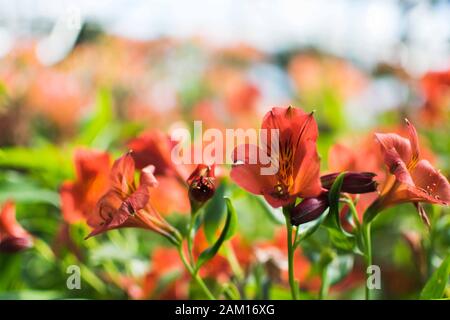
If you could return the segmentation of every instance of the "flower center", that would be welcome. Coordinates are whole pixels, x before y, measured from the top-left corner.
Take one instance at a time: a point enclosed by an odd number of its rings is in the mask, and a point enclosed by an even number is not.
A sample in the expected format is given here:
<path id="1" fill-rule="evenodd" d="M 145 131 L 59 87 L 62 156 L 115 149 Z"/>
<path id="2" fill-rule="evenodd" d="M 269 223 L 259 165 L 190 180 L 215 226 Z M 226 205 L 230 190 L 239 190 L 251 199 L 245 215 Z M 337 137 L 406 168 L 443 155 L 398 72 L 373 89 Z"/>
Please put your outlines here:
<path id="1" fill-rule="evenodd" d="M 280 198 L 288 196 L 294 182 L 293 176 L 294 162 L 294 153 L 295 149 L 291 143 L 290 137 L 284 144 L 280 146 L 279 169 L 277 174 L 278 182 L 274 187 L 275 191 L 275 195 Z"/>

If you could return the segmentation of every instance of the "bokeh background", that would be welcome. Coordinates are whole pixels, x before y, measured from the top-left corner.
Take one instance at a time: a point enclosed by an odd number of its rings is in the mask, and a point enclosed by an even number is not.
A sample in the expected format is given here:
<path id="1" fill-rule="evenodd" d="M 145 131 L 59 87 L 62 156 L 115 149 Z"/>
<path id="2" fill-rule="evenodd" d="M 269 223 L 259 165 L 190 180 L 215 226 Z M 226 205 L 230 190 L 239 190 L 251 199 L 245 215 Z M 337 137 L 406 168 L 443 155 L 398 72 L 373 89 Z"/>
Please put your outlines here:
<path id="1" fill-rule="evenodd" d="M 84 223 L 68 223 L 61 213 L 60 187 L 64 181 L 75 179 L 73 153 L 81 147 L 109 151 L 114 157 L 128 150 L 130 140 L 149 130 L 167 132 L 176 125 L 190 127 L 193 120 L 202 120 L 205 128 L 258 128 L 265 112 L 273 105 L 293 105 L 315 111 L 320 130 L 319 147 L 324 173 L 329 169 L 328 153 L 331 146 L 339 142 L 358 151 L 358 144 L 377 130 L 400 131 L 405 116 L 416 125 L 428 157 L 448 176 L 450 172 L 449 108 L 450 104 L 450 1 L 337 0 L 333 1 L 255 0 L 179 1 L 175 0 L 129 1 L 0 1 L 0 204 L 11 198 L 17 204 L 17 219 L 35 238 L 34 247 L 19 254 L 0 254 L 0 298 L 171 298 L 202 297 L 189 283 L 167 242 L 152 234 L 139 230 L 113 231 L 102 237 L 83 241 L 89 229 Z M 416 298 L 426 280 L 450 250 L 450 219 L 446 208 L 427 206 L 434 227 L 429 232 L 422 224 L 412 205 L 402 205 L 384 212 L 373 228 L 374 260 L 381 265 L 383 282 L 378 298 Z M 247 298 L 285 298 L 290 296 L 282 280 L 272 276 L 273 250 L 281 250 L 282 228 L 273 221 L 259 201 L 228 182 L 218 190 L 217 198 L 225 193 L 234 194 L 239 218 L 239 238 L 232 243 Z M 314 298 L 318 289 L 321 257 L 332 250 L 334 258 L 331 298 L 363 298 L 363 260 L 339 249 L 324 231 L 320 231 L 302 247 L 299 273 L 305 298 Z M 183 195 L 174 191 L 172 197 L 155 203 L 182 230 L 188 219 Z M 205 269 L 205 275 L 212 283 L 236 279 L 236 268 L 229 268 L 229 254 Z M 81 266 L 83 283 L 82 290 L 68 290 L 66 286 L 66 267 L 73 264 Z M 223 203 L 216 199 L 208 210 L 219 215 L 223 213 Z M 271 284 L 273 290 L 265 290 L 264 283 Z"/>

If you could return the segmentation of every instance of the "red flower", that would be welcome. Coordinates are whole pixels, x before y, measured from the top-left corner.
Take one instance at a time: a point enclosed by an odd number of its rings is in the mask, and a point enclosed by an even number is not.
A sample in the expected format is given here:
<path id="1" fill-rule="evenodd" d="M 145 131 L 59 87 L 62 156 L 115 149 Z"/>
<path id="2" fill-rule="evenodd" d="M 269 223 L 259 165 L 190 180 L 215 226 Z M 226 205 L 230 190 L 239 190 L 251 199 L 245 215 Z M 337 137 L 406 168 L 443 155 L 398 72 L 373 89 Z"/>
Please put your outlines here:
<path id="1" fill-rule="evenodd" d="M 141 169 L 151 164 L 155 166 L 155 170 L 154 174 L 157 178 L 159 183 L 150 192 L 153 207 L 163 214 L 168 214 L 174 212 L 185 213 L 189 213 L 189 206 L 188 191 L 185 182 L 189 171 L 187 167 L 182 165 L 175 165 L 171 159 L 171 151 L 175 144 L 169 136 L 158 130 L 151 130 L 144 133 L 129 142 L 128 146 L 132 151 L 132 156 L 135 161 L 137 169 Z M 166 191 L 171 189 L 171 193 Z"/>
<path id="2" fill-rule="evenodd" d="M 28 248 L 32 246 L 32 239 L 30 234 L 25 230 L 21 226 L 16 220 L 15 211 L 15 204 L 11 201 L 7 201 L 3 206 L 0 212 L 0 252 L 7 252 L 11 253 L 21 251 Z"/>
<path id="3" fill-rule="evenodd" d="M 137 227 L 152 230 L 165 236 L 170 240 L 175 242 L 179 241 L 177 232 L 168 224 L 150 204 L 150 188 L 157 186 L 157 181 L 153 174 L 154 170 L 154 166 L 148 166 L 142 169 L 140 176 L 140 182 L 138 187 L 135 182 L 135 163 L 130 152 L 116 160 L 111 170 L 109 181 L 110 185 L 109 190 L 99 199 L 94 215 L 89 216 L 88 224 L 95 229 L 89 234 L 89 237 L 114 229 L 126 227 Z"/>
<path id="4" fill-rule="evenodd" d="M 206 202 L 214 196 L 215 190 L 215 176 L 214 172 L 215 168 L 215 165 L 211 166 L 201 164 L 200 163 L 187 180 L 189 187 L 189 197 L 191 201 L 191 205 L 194 207 L 202 206 Z"/>
<path id="5" fill-rule="evenodd" d="M 299 109 L 290 107 L 286 108 L 276 107 L 267 113 L 263 120 L 262 129 L 267 129 L 267 137 L 271 136 L 271 129 L 279 129 L 278 155 L 273 154 L 270 148 L 266 148 L 268 157 L 274 158 L 278 156 L 277 173 L 269 175 L 261 175 L 261 169 L 265 167 L 260 160 L 254 165 L 249 160 L 249 151 L 259 155 L 260 150 L 258 146 L 249 144 L 238 146 L 233 153 L 233 159 L 235 163 L 231 171 L 231 178 L 241 187 L 254 194 L 263 195 L 268 202 L 274 207 L 284 206 L 293 203 L 296 197 L 313 197 L 319 195 L 321 191 L 321 186 L 319 174 L 320 168 L 320 160 L 317 153 L 316 142 L 318 135 L 318 128 L 312 114 L 307 114 Z M 267 138 L 267 145 L 271 146 L 271 139 Z"/>
<path id="6" fill-rule="evenodd" d="M 74 158 L 76 173 L 76 177 L 75 181 L 68 181 L 64 182 L 60 190 L 62 213 L 65 221 L 69 223 L 74 223 L 80 221 L 86 220 L 95 209 L 97 202 L 106 191 L 109 183 L 110 157 L 108 153 L 92 150 L 80 149 L 75 152 Z"/>
<path id="7" fill-rule="evenodd" d="M 385 134 L 375 133 L 376 138 L 380 144 L 382 152 L 384 156 L 384 161 L 388 168 L 391 175 L 387 179 L 380 196 L 376 203 L 378 211 L 396 204 L 408 202 L 413 202 L 418 209 L 421 216 L 427 224 L 429 223 L 424 210 L 418 203 L 423 202 L 446 205 L 450 202 L 450 186 L 446 178 L 426 160 L 420 160 L 420 156 L 417 133 L 413 125 L 406 120 L 409 131 L 409 138 L 407 139 L 392 133 Z"/>
<path id="8" fill-rule="evenodd" d="M 151 164 L 155 166 L 155 174 L 156 176 L 160 175 L 171 176 L 178 178 L 184 182 L 188 174 L 182 167 L 174 164 L 171 159 L 171 152 L 177 143 L 171 140 L 169 136 L 158 130 L 152 130 L 143 133 L 139 136 L 128 143 L 128 147 L 133 151 L 132 156 L 135 161 L 137 169 L 141 169 Z"/>
<path id="9" fill-rule="evenodd" d="M 422 119 L 431 124 L 447 123 L 448 116 L 448 112 L 450 105 L 450 69 L 445 71 L 427 73 L 421 80 L 421 85 L 425 99 L 425 103 L 421 111 Z"/>

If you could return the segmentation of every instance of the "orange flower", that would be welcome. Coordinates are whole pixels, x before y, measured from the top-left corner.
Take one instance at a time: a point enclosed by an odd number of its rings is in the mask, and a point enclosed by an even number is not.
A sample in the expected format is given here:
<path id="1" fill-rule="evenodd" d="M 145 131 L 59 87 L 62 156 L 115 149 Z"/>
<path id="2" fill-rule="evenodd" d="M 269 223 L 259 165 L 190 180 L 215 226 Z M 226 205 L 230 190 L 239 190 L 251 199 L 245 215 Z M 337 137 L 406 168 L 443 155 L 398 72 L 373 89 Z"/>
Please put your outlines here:
<path id="1" fill-rule="evenodd" d="M 180 237 L 177 231 L 166 222 L 150 204 L 150 188 L 157 186 L 157 181 L 153 174 L 154 170 L 154 166 L 148 166 L 142 169 L 140 175 L 140 182 L 137 187 L 134 177 L 135 173 L 135 163 L 129 151 L 128 153 L 116 160 L 110 172 L 110 186 L 108 191 L 99 200 L 94 214 L 90 216 L 87 222 L 94 230 L 90 233 L 88 237 L 94 236 L 112 229 L 127 227 L 135 227 L 148 229 L 163 235 L 173 242 L 178 243 Z"/>
<path id="2" fill-rule="evenodd" d="M 7 201 L 3 206 L 0 212 L 0 252 L 7 252 L 12 253 L 21 251 L 28 248 L 32 246 L 32 239 L 30 234 L 25 230 L 21 226 L 16 220 L 15 211 L 15 204 L 11 201 Z"/>
<path id="3" fill-rule="evenodd" d="M 151 130 L 143 133 L 136 138 L 132 139 L 128 144 L 128 147 L 133 151 L 132 156 L 136 164 L 137 169 L 141 169 L 151 164 L 155 166 L 155 174 L 156 176 L 160 175 L 171 176 L 178 178 L 184 182 L 186 179 L 188 174 L 183 168 L 174 164 L 171 159 L 171 152 L 176 143 L 170 139 L 170 137 L 164 133 L 158 130 Z"/>
<path id="4" fill-rule="evenodd" d="M 64 182 L 60 190 L 62 213 L 65 221 L 69 223 L 73 223 L 86 220 L 95 209 L 97 202 L 100 198 L 107 190 L 109 182 L 110 158 L 108 153 L 97 151 L 84 149 L 80 149 L 75 152 L 74 163 L 75 161 L 75 171 L 76 177 L 75 181 L 68 181 Z"/>
<path id="5" fill-rule="evenodd" d="M 219 282 L 225 282 L 230 280 L 233 274 L 230 264 L 226 257 L 219 252 L 212 259 L 205 263 L 199 271 L 201 277 L 215 279 Z M 248 267 L 253 257 L 252 250 L 243 239 L 243 238 L 237 235 L 230 240 L 229 244 L 235 255 L 238 264 L 244 269 Z M 195 257 L 197 257 L 210 246 L 203 229 L 199 229 L 195 237 L 193 252 Z"/>
<path id="6" fill-rule="evenodd" d="M 231 171 L 231 177 L 237 184 L 251 193 L 263 195 L 270 205 L 274 207 L 285 206 L 294 202 L 297 197 L 313 197 L 319 195 L 321 191 L 320 175 L 320 160 L 317 152 L 316 143 L 318 135 L 318 128 L 312 114 L 307 114 L 299 109 L 291 107 L 286 108 L 274 107 L 263 119 L 262 129 L 266 129 L 269 137 L 272 129 L 279 130 L 278 155 L 272 154 L 271 148 L 266 148 L 267 156 L 272 159 L 278 157 L 277 173 L 269 175 L 262 175 L 261 170 L 264 166 L 260 160 L 255 164 L 250 162 L 249 151 L 258 156 L 261 152 L 260 147 L 249 144 L 238 146 L 233 153 L 233 159 L 235 163 Z M 267 139 L 268 147 L 272 144 L 271 140 Z"/>
<path id="7" fill-rule="evenodd" d="M 375 136 L 381 146 L 381 149 L 384 156 L 384 161 L 389 170 L 390 174 L 387 178 L 379 198 L 374 205 L 374 212 L 379 211 L 396 204 L 408 202 L 414 203 L 425 223 L 430 224 L 424 210 L 418 202 L 424 202 L 444 205 L 448 205 L 450 198 L 450 186 L 445 176 L 433 167 L 428 160 L 420 159 L 420 155 L 417 132 L 413 125 L 406 119 L 409 132 L 408 139 L 392 133 L 383 134 L 377 132 Z"/>
<path id="8" fill-rule="evenodd" d="M 151 271 L 146 274 L 143 284 L 143 297 L 147 298 L 172 299 L 187 299 L 188 295 L 189 281 L 189 276 L 186 272 L 179 256 L 177 249 L 173 248 L 156 248 L 152 254 L 151 263 Z M 168 274 L 177 274 L 175 278 L 170 284 L 158 289 L 158 285 L 164 276 L 170 275 Z"/>
<path id="9" fill-rule="evenodd" d="M 188 176 L 188 168 L 184 166 L 174 164 L 171 159 L 171 151 L 175 144 L 171 141 L 169 136 L 158 130 L 152 130 L 143 133 L 139 136 L 128 143 L 128 147 L 133 150 L 132 155 L 138 169 L 141 169 L 151 164 L 155 166 L 155 170 L 154 174 L 157 178 L 159 183 L 150 191 L 152 205 L 156 210 L 162 214 L 168 214 L 173 212 L 188 213 L 190 209 L 189 203 L 187 186 L 185 181 Z M 171 189 L 171 193 L 166 191 Z M 158 199 L 157 201 L 152 199 Z"/>
<path id="10" fill-rule="evenodd" d="M 447 123 L 448 116 L 448 112 L 450 105 L 450 70 L 437 72 L 428 72 L 421 80 L 421 85 L 425 98 L 425 103 L 421 113 L 424 120 L 432 124 L 439 123 Z"/>
<path id="11" fill-rule="evenodd" d="M 287 239 L 286 235 L 287 231 L 285 228 L 281 228 L 276 231 L 274 239 L 275 240 L 258 243 L 255 249 L 256 258 L 260 263 L 264 263 L 268 272 L 270 277 L 274 280 L 286 284 L 288 283 L 288 258 Z M 302 286 L 310 287 L 315 280 L 313 279 L 309 279 L 309 275 L 311 271 L 311 264 L 307 257 L 302 253 L 300 248 L 295 251 L 294 258 L 294 263 L 295 267 L 294 269 L 295 279 L 298 279 Z"/>

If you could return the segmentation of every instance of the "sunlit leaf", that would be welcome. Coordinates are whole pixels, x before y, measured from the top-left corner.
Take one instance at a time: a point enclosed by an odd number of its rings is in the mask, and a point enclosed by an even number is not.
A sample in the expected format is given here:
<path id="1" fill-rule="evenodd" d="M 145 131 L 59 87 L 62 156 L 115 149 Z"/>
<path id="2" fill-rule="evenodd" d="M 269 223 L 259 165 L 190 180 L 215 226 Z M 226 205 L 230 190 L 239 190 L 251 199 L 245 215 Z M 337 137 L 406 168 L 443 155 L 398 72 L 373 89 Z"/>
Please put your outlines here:
<path id="1" fill-rule="evenodd" d="M 450 270 L 450 254 L 443 261 L 439 267 L 433 274 L 424 287 L 420 295 L 420 299 L 440 299 L 443 295 L 449 280 Z"/>

